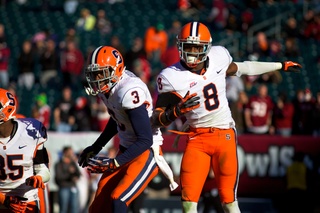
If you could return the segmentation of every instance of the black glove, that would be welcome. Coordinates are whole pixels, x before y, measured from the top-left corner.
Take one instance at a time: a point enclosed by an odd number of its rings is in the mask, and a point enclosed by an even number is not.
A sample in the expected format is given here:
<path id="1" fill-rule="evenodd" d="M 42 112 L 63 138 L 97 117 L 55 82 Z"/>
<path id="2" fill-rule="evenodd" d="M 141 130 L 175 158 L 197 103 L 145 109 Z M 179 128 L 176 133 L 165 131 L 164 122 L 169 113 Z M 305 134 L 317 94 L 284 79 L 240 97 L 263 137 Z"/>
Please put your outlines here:
<path id="1" fill-rule="evenodd" d="M 198 96 L 196 96 L 196 93 L 189 95 L 189 91 L 188 91 L 184 98 L 176 105 L 174 107 L 167 109 L 166 110 L 166 116 L 169 121 L 173 121 L 178 117 L 179 117 L 184 114 L 199 107 L 201 102 L 197 101 L 201 98 Z"/>
<path id="2" fill-rule="evenodd" d="M 84 167 L 88 166 L 89 157 L 90 158 L 91 158 L 95 156 L 101 151 L 102 147 L 93 145 L 92 145 L 90 146 L 89 146 L 83 150 L 79 157 L 78 162 L 79 166 Z"/>
<path id="3" fill-rule="evenodd" d="M 300 71 L 302 67 L 299 63 L 294 62 L 290 61 L 286 61 L 282 62 L 282 70 L 286 72 L 300 72 Z"/>

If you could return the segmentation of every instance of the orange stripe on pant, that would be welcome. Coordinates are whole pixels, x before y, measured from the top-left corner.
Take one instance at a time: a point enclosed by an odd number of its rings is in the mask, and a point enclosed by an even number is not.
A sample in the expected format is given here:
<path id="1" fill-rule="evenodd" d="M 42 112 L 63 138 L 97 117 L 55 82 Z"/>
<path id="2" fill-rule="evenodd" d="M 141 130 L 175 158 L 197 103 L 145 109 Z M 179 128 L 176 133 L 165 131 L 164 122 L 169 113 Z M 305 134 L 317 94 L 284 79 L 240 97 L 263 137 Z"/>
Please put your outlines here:
<path id="1" fill-rule="evenodd" d="M 148 184 L 157 174 L 159 170 L 155 162 L 153 152 L 149 149 L 133 160 L 126 164 L 121 166 L 113 172 L 107 172 L 103 174 L 98 184 L 98 188 L 94 200 L 90 206 L 89 211 L 91 213 L 97 213 L 102 211 L 105 213 L 110 213 L 114 212 L 112 208 L 113 200 L 120 199 L 128 205 L 145 189 Z"/>
<path id="2" fill-rule="evenodd" d="M 238 171 L 237 148 L 236 135 L 234 129 L 229 129 L 225 130 L 213 128 L 202 128 L 198 129 L 191 129 L 191 130 L 187 144 L 182 160 L 180 176 L 181 180 L 182 194 L 182 200 L 187 201 L 198 202 L 201 192 L 211 166 L 212 170 L 213 169 L 219 192 L 221 198 L 221 202 L 225 203 L 229 203 L 236 200 L 236 193 L 238 181 Z"/>

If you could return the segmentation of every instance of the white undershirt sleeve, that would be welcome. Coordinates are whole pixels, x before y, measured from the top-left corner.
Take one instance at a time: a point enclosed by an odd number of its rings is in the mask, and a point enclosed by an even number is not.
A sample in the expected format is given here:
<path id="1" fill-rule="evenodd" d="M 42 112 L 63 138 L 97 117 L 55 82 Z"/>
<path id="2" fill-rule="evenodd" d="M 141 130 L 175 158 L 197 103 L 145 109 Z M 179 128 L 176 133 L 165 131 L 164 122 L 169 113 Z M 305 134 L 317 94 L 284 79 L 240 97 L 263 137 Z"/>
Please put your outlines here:
<path id="1" fill-rule="evenodd" d="M 237 70 L 236 74 L 239 78 L 242 75 L 258 75 L 273 71 L 280 70 L 282 67 L 282 63 L 278 62 L 263 62 L 249 61 L 245 61 L 243 62 L 233 62 L 237 65 L 238 69 L 238 72 Z"/>
<path id="2" fill-rule="evenodd" d="M 34 170 L 36 175 L 38 175 L 42 177 L 42 181 L 45 183 L 49 181 L 50 179 L 50 172 L 48 168 L 45 164 L 37 164 L 35 165 L 34 166 Z"/>

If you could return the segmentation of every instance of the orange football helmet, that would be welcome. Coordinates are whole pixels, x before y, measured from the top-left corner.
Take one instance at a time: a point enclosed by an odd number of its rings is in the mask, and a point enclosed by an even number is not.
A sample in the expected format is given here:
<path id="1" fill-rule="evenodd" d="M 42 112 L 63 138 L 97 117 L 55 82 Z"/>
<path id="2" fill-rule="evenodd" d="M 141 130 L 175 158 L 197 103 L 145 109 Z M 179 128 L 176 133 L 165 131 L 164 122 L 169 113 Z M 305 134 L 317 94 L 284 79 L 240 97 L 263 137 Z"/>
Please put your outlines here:
<path id="1" fill-rule="evenodd" d="M 0 88 L 0 124 L 1 124 L 7 121 L 16 117 L 16 108 L 17 102 L 13 94 L 8 91 L 4 89 Z"/>
<path id="2" fill-rule="evenodd" d="M 86 88 L 86 92 L 91 95 L 96 95 L 99 93 L 108 93 L 119 81 L 125 69 L 124 62 L 123 58 L 120 52 L 114 48 L 109 46 L 100 46 L 94 50 L 88 60 L 88 66 L 85 72 L 87 83 L 88 81 L 89 88 Z"/>
<path id="3" fill-rule="evenodd" d="M 212 40 L 210 32 L 208 28 L 204 24 L 197 22 L 190 22 L 182 27 L 181 31 L 177 36 L 177 44 L 181 60 L 185 62 L 188 67 L 193 68 L 197 66 L 200 63 L 205 61 L 210 50 L 212 45 Z M 196 53 L 191 51 L 197 49 Z"/>

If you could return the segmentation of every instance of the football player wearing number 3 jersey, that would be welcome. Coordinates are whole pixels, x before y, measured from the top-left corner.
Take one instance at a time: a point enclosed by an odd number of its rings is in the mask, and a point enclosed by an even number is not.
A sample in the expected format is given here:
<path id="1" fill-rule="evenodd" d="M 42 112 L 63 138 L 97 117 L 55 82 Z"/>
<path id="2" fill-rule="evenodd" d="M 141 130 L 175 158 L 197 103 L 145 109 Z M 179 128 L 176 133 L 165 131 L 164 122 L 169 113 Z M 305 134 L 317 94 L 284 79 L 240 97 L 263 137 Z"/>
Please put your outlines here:
<path id="1" fill-rule="evenodd" d="M 197 204 L 210 167 L 213 169 L 223 207 L 226 212 L 236 213 L 240 212 L 237 201 L 238 172 L 237 143 L 235 125 L 228 104 L 226 96 L 226 76 L 257 75 L 278 70 L 289 72 L 298 72 L 301 65 L 292 61 L 278 62 L 233 62 L 228 50 L 221 46 L 212 46 L 212 38 L 209 30 L 204 24 L 197 22 L 190 22 L 183 26 L 177 37 L 177 43 L 181 61 L 161 71 L 157 78 L 158 97 L 152 119 L 153 126 L 167 126 L 178 117 L 184 115 L 187 119 L 184 131 L 179 133 L 188 135 L 187 145 L 182 159 L 180 176 L 181 180 L 183 209 L 185 213 L 192 213 L 197 212 Z"/>
<path id="2" fill-rule="evenodd" d="M 151 95 L 147 87 L 142 80 L 129 71 L 125 70 L 123 58 L 119 51 L 112 47 L 106 46 L 101 46 L 94 50 L 89 58 L 89 64 L 86 70 L 86 77 L 89 87 L 85 90 L 91 95 L 98 95 L 103 101 L 107 107 L 111 117 L 102 133 L 92 145 L 84 149 L 79 158 L 79 165 L 83 167 L 88 166 L 89 171 L 96 173 L 103 173 L 98 185 L 95 197 L 89 208 L 89 213 L 127 213 L 129 204 L 144 190 L 153 177 L 155 177 L 160 169 L 169 178 L 171 190 L 175 189 L 178 185 L 174 182 L 172 172 L 162 155 L 160 147 L 163 140 L 160 129 L 151 129 L 150 116 L 151 118 L 153 108 Z M 120 141 L 119 151 L 116 157 L 113 159 L 105 157 L 95 157 L 111 138 L 118 133 Z"/>
<path id="3" fill-rule="evenodd" d="M 0 175 L 0 213 L 30 213 L 43 212 L 47 211 L 39 206 L 42 201 L 38 196 L 38 190 L 45 190 L 45 184 L 50 180 L 50 172 L 47 166 L 49 162 L 48 154 L 44 146 L 45 141 L 47 141 L 47 134 L 46 129 L 40 121 L 32 118 L 26 118 L 16 119 L 16 112 L 17 102 L 13 94 L 6 90 L 0 88 Z"/>

